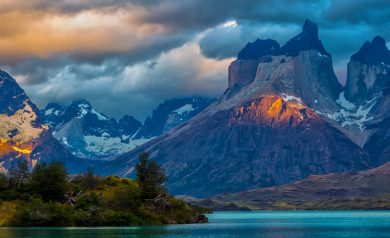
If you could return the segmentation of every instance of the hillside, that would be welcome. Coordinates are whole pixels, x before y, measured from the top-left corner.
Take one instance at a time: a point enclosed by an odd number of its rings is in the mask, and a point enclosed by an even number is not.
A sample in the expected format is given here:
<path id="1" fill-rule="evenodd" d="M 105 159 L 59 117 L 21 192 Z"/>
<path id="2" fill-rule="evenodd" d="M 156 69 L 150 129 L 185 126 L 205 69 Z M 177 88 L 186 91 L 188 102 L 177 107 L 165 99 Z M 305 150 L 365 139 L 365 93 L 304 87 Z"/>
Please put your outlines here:
<path id="1" fill-rule="evenodd" d="M 378 167 L 370 170 L 311 176 L 309 178 L 295 182 L 291 184 L 259 189 L 255 189 L 233 193 L 227 193 L 218 195 L 213 197 L 209 200 L 196 200 L 192 199 L 192 204 L 205 205 L 211 208 L 222 208 L 230 204 L 234 210 L 247 207 L 251 209 L 270 210 L 321 209 L 390 209 L 390 188 L 388 185 L 390 182 L 390 163 Z"/>

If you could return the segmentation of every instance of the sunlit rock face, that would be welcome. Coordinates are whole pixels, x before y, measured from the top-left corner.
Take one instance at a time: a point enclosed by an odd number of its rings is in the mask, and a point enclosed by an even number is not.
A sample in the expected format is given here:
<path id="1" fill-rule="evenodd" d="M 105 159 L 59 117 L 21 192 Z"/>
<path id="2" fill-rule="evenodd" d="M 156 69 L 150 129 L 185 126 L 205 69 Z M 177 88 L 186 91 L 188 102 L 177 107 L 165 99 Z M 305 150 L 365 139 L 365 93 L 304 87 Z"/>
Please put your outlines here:
<path id="1" fill-rule="evenodd" d="M 83 167 L 87 168 L 87 162 L 78 162 L 78 159 L 74 157 L 66 150 L 52 137 L 48 126 L 43 124 L 37 108 L 30 100 L 14 79 L 4 71 L 0 71 L 0 99 L 1 103 L 0 110 L 0 172 L 6 173 L 12 165 L 21 160 L 27 160 L 30 166 L 34 166 L 38 161 L 56 160 L 60 160 L 69 165 L 69 171 L 76 171 Z"/>
<path id="2" fill-rule="evenodd" d="M 276 95 L 268 95 L 270 96 L 265 96 L 246 102 L 242 105 L 234 109 L 230 119 L 230 124 L 248 124 L 269 126 L 273 128 L 294 127 L 308 119 L 319 120 L 319 118 L 314 111 L 302 104 L 300 100 L 292 97 L 288 99 L 287 95 L 283 100 L 283 97 Z"/>
<path id="3" fill-rule="evenodd" d="M 14 161 L 20 159 L 30 160 L 30 156 L 33 150 L 35 145 L 43 133 L 48 129 L 47 126 L 41 124 L 37 113 L 37 109 L 33 103 L 29 99 L 23 90 L 18 85 L 14 79 L 4 71 L 0 71 L 0 158 L 2 170 L 9 166 Z"/>
<path id="4" fill-rule="evenodd" d="M 331 55 L 326 51 L 318 37 L 318 28 L 313 22 L 306 21 L 301 33 L 280 47 L 272 41 L 259 40 L 247 45 L 236 60 L 229 68 L 229 87 L 219 99 L 186 123 L 107 164 L 103 172 L 108 174 L 115 173 L 126 176 L 134 176 L 132 167 L 138 160 L 138 154 L 144 151 L 149 152 L 151 157 L 163 165 L 169 176 L 168 188 L 175 194 L 186 194 L 203 197 L 219 193 L 289 183 L 310 175 L 363 169 L 375 166 L 375 162 L 361 144 L 356 143 L 344 129 L 353 125 L 356 131 L 365 130 L 366 126 L 365 122 L 371 119 L 364 116 L 369 109 L 362 107 L 357 108 L 352 117 L 345 108 L 353 108 L 343 96 L 343 90 L 333 71 Z"/>

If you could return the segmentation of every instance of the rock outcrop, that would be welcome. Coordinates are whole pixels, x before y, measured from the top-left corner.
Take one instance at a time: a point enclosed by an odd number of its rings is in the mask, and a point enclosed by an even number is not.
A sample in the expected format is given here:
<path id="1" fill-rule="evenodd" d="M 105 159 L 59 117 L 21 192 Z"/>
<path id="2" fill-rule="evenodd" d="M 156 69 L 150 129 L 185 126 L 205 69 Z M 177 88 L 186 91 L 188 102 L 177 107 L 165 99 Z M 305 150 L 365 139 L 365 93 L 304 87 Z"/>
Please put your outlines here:
<path id="1" fill-rule="evenodd" d="M 347 100 L 360 104 L 371 99 L 384 91 L 389 90 L 390 86 L 390 51 L 387 49 L 385 40 L 381 36 L 377 36 L 370 42 L 366 41 L 358 52 L 351 56 L 351 59 L 348 65 L 348 74 L 346 83 L 345 94 Z"/>

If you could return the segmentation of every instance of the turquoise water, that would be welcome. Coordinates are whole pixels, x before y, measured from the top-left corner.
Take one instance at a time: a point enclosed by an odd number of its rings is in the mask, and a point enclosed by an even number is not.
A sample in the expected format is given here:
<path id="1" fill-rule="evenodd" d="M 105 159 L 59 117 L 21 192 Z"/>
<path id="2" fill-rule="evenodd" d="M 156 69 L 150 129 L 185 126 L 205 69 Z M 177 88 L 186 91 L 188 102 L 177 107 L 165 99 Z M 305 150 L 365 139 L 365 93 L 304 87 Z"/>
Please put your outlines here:
<path id="1" fill-rule="evenodd" d="M 208 215 L 210 223 L 206 224 L 173 225 L 161 226 L 103 228 L 0 228 L 0 238 L 17 238 L 21 237 L 48 238 L 62 238 L 66 237 L 79 238 L 83 237 L 98 238 L 117 238 L 138 237 L 151 238 L 166 237 L 173 238 L 186 237 L 190 238 L 207 237 L 219 237 L 223 238 L 238 237 L 291 238 L 314 238 L 318 237 L 335 238 L 339 237 L 368 238 L 372 237 L 383 238 L 390 237 L 390 211 L 286 211 L 284 212 L 218 212 Z"/>

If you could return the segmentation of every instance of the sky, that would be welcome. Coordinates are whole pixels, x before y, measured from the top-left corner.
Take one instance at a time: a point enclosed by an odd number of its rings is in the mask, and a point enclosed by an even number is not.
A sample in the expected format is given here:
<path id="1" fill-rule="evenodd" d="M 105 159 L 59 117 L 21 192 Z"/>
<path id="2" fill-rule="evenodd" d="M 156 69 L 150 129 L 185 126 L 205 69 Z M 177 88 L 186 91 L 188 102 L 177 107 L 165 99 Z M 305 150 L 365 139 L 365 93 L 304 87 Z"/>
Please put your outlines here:
<path id="1" fill-rule="evenodd" d="M 345 81 L 347 64 L 351 55 L 358 50 L 363 43 L 377 35 L 383 36 L 390 47 L 390 0 L 294 0 L 112 0 L 32 0 L 26 1 L 0 0 L 0 68 L 10 73 L 26 91 L 32 100 L 41 108 L 49 102 L 57 102 L 66 105 L 77 99 L 85 98 L 98 110 L 109 116 L 118 118 L 126 114 L 132 115 L 141 120 L 148 116 L 157 105 L 167 99 L 197 95 L 211 97 L 219 97 L 227 87 L 227 68 L 246 43 L 258 39 L 275 39 L 281 44 L 299 33 L 306 18 L 318 23 L 320 38 L 328 52 L 332 53 L 335 72 L 341 82 Z"/>

